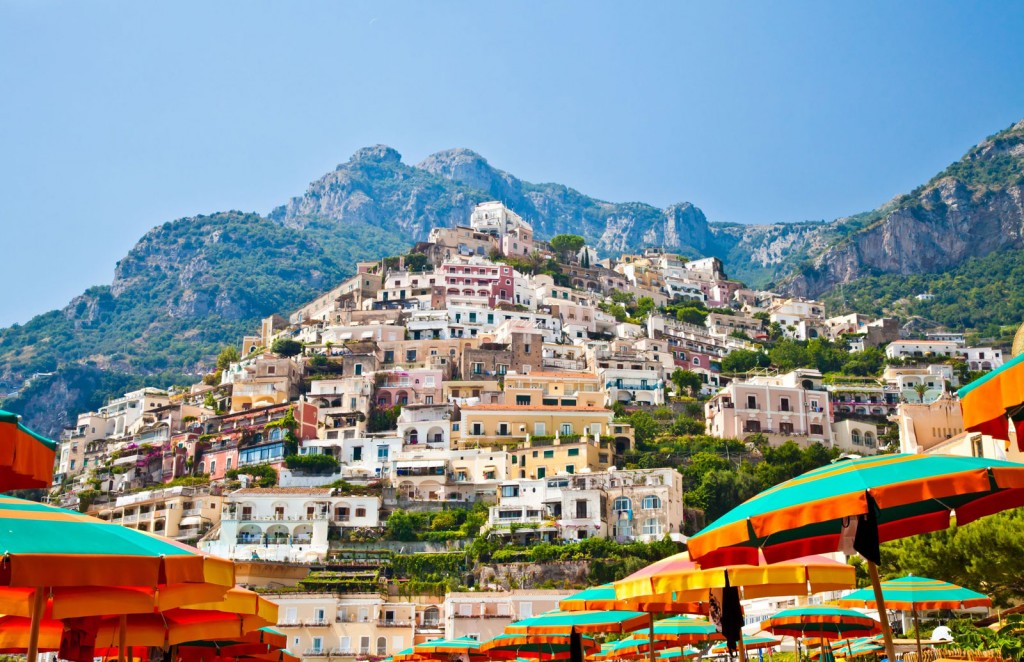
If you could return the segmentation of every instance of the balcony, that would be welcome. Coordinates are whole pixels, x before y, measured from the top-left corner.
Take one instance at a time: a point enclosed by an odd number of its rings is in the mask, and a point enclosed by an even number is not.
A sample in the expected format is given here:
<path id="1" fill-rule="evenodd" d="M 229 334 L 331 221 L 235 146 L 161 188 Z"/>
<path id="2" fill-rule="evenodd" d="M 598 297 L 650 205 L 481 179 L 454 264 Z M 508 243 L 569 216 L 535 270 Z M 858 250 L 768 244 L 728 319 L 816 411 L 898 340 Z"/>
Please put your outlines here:
<path id="1" fill-rule="evenodd" d="M 647 384 L 613 381 L 611 380 L 606 382 L 605 387 L 608 388 L 613 388 L 621 390 L 640 391 L 657 390 L 661 387 L 656 384 Z"/>
<path id="2" fill-rule="evenodd" d="M 413 623 L 411 621 L 407 621 L 391 619 L 382 619 L 377 621 L 377 626 L 380 627 L 397 628 L 412 627 Z"/>
<path id="3" fill-rule="evenodd" d="M 324 619 L 311 619 L 303 622 L 303 626 L 304 625 L 308 627 L 327 627 L 330 623 Z"/>
<path id="4" fill-rule="evenodd" d="M 309 649 L 306 649 L 303 654 L 304 657 L 325 657 L 329 655 L 328 649 L 318 648 L 313 648 Z"/>

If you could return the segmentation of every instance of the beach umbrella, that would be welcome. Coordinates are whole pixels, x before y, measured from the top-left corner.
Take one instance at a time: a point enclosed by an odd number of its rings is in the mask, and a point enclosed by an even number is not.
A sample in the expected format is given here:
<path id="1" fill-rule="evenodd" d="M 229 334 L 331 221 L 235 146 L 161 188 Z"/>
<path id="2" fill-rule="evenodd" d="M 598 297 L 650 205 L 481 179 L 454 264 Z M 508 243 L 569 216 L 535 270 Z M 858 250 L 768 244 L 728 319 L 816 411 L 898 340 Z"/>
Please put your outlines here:
<path id="1" fill-rule="evenodd" d="M 762 629 L 775 635 L 801 637 L 816 635 L 824 639 L 835 639 L 876 634 L 880 631 L 880 625 L 878 621 L 854 610 L 828 606 L 807 606 L 783 610 L 760 624 Z"/>
<path id="2" fill-rule="evenodd" d="M 920 660 L 922 654 L 918 613 L 920 610 L 943 609 L 958 610 L 991 605 L 991 599 L 985 595 L 948 582 L 922 577 L 909 576 L 881 582 L 881 588 L 886 608 L 899 609 L 912 612 L 915 627 L 917 650 Z M 847 607 L 879 608 L 873 590 L 861 589 L 845 596 L 838 601 L 839 605 Z"/>
<path id="3" fill-rule="evenodd" d="M 1003 440 L 1009 440 L 1009 427 L 1011 420 L 1015 428 L 1019 450 L 1024 450 L 1024 385 L 1024 353 L 959 389 L 958 394 L 962 410 L 965 430 L 982 433 Z"/>
<path id="4" fill-rule="evenodd" d="M 502 634 L 480 644 L 479 651 L 491 659 L 516 659 L 523 658 L 533 660 L 563 660 L 569 658 L 571 647 L 571 636 L 563 635 L 546 635 Z M 591 654 L 601 649 L 597 641 L 590 637 L 580 637 L 582 649 L 585 654 Z"/>
<path id="5" fill-rule="evenodd" d="M 743 649 L 750 650 L 773 648 L 779 646 L 781 641 L 772 637 L 757 636 L 744 638 L 742 645 Z M 728 648 L 726 643 L 715 644 L 710 650 L 710 653 L 715 655 L 728 653 Z"/>
<path id="6" fill-rule="evenodd" d="M 596 659 L 615 659 L 636 658 L 645 655 L 649 655 L 653 652 L 673 647 L 672 643 L 664 640 L 650 639 L 644 634 L 635 634 L 629 637 L 614 642 L 607 650 L 602 650 L 598 655 L 592 656 Z"/>
<path id="7" fill-rule="evenodd" d="M 229 587 L 234 585 L 234 566 L 232 562 L 203 554 L 196 550 L 169 540 L 109 523 L 76 512 L 0 495 L 0 589 L 20 589 L 21 600 L 29 599 L 27 616 L 24 601 L 20 607 L 9 603 L 16 602 L 18 591 L 7 591 L 7 613 L 20 614 L 34 624 L 41 624 L 49 606 L 51 620 L 56 607 L 58 614 L 123 615 L 130 611 L 142 611 L 138 601 L 167 599 L 171 605 L 176 590 L 178 603 L 211 598 L 213 589 L 181 586 L 189 584 Z M 119 592 L 126 610 L 117 609 L 118 591 L 111 592 L 111 588 L 140 589 L 131 601 L 124 591 Z M 27 652 L 32 660 L 36 652 L 35 641 L 38 636 L 30 626 Z M 94 604 L 88 590 L 98 588 Z M 164 587 L 164 598 L 160 598 L 159 587 Z"/>
<path id="8" fill-rule="evenodd" d="M 627 633 L 642 627 L 649 627 L 653 619 L 647 612 L 612 610 L 607 611 L 552 611 L 512 623 L 505 628 L 506 634 L 558 634 L 571 636 L 570 659 L 574 662 L 583 662 L 583 652 L 581 634 L 600 633 Z"/>
<path id="9" fill-rule="evenodd" d="M 653 638 L 657 640 L 674 642 L 676 645 L 724 639 L 718 631 L 716 625 L 706 620 L 681 616 L 674 616 L 654 622 L 653 631 Z M 643 631 L 638 631 L 636 635 L 642 635 Z"/>
<path id="10" fill-rule="evenodd" d="M 717 605 L 722 632 L 726 639 L 736 643 L 742 639 L 742 616 L 739 600 L 773 596 L 804 595 L 810 593 L 846 589 L 855 586 L 856 579 L 854 567 L 820 556 L 810 556 L 770 565 L 762 555 L 755 555 L 756 565 L 741 564 L 719 567 L 705 568 L 691 560 L 687 552 L 683 552 L 654 563 L 615 583 L 616 595 L 624 599 L 636 599 L 646 596 L 664 596 L 672 594 L 693 602 L 703 596 L 704 605 Z M 745 660 L 745 647 L 739 646 L 740 657 Z M 708 607 L 703 613 L 710 613 L 713 607 Z"/>
<path id="11" fill-rule="evenodd" d="M 695 658 L 700 656 L 700 651 L 695 648 L 689 646 L 666 649 L 659 652 L 656 659 L 669 661 L 674 660 L 680 660 L 684 658 Z"/>
<path id="12" fill-rule="evenodd" d="M 616 590 L 613 584 L 605 584 L 589 588 L 563 599 L 559 603 L 559 610 L 565 611 L 613 610 L 626 611 L 642 611 L 650 613 L 675 614 L 696 614 L 707 613 L 707 603 L 699 600 L 686 601 L 682 594 L 671 594 L 655 596 L 645 596 L 629 599 L 616 597 Z"/>
<path id="13" fill-rule="evenodd" d="M 462 637 L 448 640 L 439 639 L 413 645 L 413 653 L 423 659 L 439 659 L 446 660 L 452 655 L 464 654 L 471 658 L 480 654 L 479 649 L 481 642 L 471 637 Z"/>
<path id="14" fill-rule="evenodd" d="M 57 445 L 54 441 L 48 439 L 34 432 L 22 424 L 18 415 L 0 409 L 0 492 L 23 489 L 51 487 L 53 480 L 53 470 Z"/>
<path id="15" fill-rule="evenodd" d="M 687 541 L 690 554 L 704 566 L 751 562 L 762 552 L 770 562 L 807 554 L 840 551 L 860 553 L 866 560 L 880 613 L 885 613 L 877 566 L 880 561 L 879 543 L 921 533 L 947 528 L 954 514 L 959 526 L 989 514 L 1024 505 L 1024 465 L 985 458 L 938 455 L 895 454 L 843 460 L 811 471 L 762 492 L 733 509 Z M 882 630 L 889 658 L 895 659 L 888 622 L 882 618 Z"/>

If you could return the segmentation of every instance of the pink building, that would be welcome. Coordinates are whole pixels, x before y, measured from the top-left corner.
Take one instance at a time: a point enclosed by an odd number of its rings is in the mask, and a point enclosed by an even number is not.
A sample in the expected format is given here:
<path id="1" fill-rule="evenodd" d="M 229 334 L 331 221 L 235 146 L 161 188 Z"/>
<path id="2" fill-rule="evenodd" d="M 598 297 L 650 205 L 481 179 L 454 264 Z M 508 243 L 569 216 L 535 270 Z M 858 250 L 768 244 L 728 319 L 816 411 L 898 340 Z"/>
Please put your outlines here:
<path id="1" fill-rule="evenodd" d="M 788 440 L 806 444 L 820 442 L 828 446 L 833 444 L 828 394 L 822 385 L 822 375 L 814 370 L 796 370 L 783 375 L 768 373 L 754 376 L 744 381 L 733 381 L 709 400 L 705 407 L 708 434 L 721 438 L 742 438 L 755 433 L 765 434 L 771 444 L 780 444 Z"/>
<path id="2" fill-rule="evenodd" d="M 475 262 L 444 262 L 438 270 L 443 280 L 446 295 L 456 295 L 486 297 L 489 305 L 493 307 L 499 301 L 512 302 L 514 295 L 514 273 L 512 268 L 506 265 L 481 261 Z"/>
<path id="3" fill-rule="evenodd" d="M 389 408 L 396 405 L 423 404 L 440 404 L 442 400 L 442 384 L 444 373 L 441 369 L 424 368 L 411 370 L 398 369 L 375 372 L 376 386 L 373 401 L 379 408 Z"/>

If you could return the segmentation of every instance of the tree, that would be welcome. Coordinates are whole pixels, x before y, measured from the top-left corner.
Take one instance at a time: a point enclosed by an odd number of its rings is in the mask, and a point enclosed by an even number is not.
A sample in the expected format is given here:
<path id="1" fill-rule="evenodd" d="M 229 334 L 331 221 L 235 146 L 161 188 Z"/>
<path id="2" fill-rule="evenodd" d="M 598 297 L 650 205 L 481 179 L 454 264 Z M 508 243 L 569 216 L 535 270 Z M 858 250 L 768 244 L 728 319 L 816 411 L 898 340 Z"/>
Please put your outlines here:
<path id="1" fill-rule="evenodd" d="M 590 251 L 588 250 L 583 251 L 580 262 L 580 266 L 584 268 L 590 268 L 591 264 L 589 255 Z"/>
<path id="2" fill-rule="evenodd" d="M 554 251 L 562 256 L 564 262 L 571 262 L 571 255 L 579 252 L 586 242 L 582 236 L 571 234 L 561 234 L 552 237 L 549 243 Z"/>
<path id="3" fill-rule="evenodd" d="M 701 326 L 703 326 L 709 313 L 705 310 L 690 306 L 678 308 L 676 311 L 676 319 L 681 322 Z"/>
<path id="4" fill-rule="evenodd" d="M 421 272 L 427 269 L 430 263 L 427 255 L 420 253 L 409 253 L 404 256 L 404 263 L 407 270 L 411 272 Z"/>
<path id="5" fill-rule="evenodd" d="M 216 364 L 218 370 L 224 370 L 230 367 L 230 364 L 240 360 L 240 356 L 238 350 L 232 345 L 227 345 L 222 350 L 218 356 Z"/>
<path id="6" fill-rule="evenodd" d="M 634 312 L 634 317 L 641 318 L 646 316 L 651 312 L 656 309 L 656 305 L 653 299 L 647 296 L 642 296 L 637 301 L 636 309 Z"/>
<path id="7" fill-rule="evenodd" d="M 400 509 L 395 509 L 388 518 L 386 526 L 389 539 L 400 541 L 415 541 L 417 538 L 418 519 L 413 514 Z"/>
<path id="8" fill-rule="evenodd" d="M 675 384 L 677 392 L 680 396 L 688 389 L 691 396 L 697 397 L 704 383 L 702 377 L 697 373 L 679 368 L 676 368 L 670 376 L 671 381 Z"/>
<path id="9" fill-rule="evenodd" d="M 284 338 L 276 338 L 270 348 L 273 353 L 286 358 L 298 355 L 302 352 L 303 346 L 301 342 L 292 339 Z"/>
<path id="10" fill-rule="evenodd" d="M 657 433 L 658 429 L 658 425 L 652 416 L 648 413 L 644 411 L 635 411 L 629 417 L 629 421 L 633 428 L 634 432 L 634 438 L 638 446 L 645 444 L 653 439 Z"/>
<path id="11" fill-rule="evenodd" d="M 924 383 L 918 383 L 913 385 L 913 389 L 917 395 L 920 402 L 924 403 L 924 398 L 928 388 Z"/>
<path id="12" fill-rule="evenodd" d="M 882 545 L 882 566 L 893 576 L 913 575 L 943 579 L 989 595 L 996 606 L 1006 607 L 1024 601 L 1024 574 L 1020 573 L 1019 565 L 1008 560 L 1024 558 L 1024 509 L 1012 509 L 992 515 L 963 526 L 953 526 L 948 529 L 898 540 Z"/>
<path id="13" fill-rule="evenodd" d="M 722 372 L 732 374 L 747 372 L 758 367 L 767 367 L 770 363 L 769 356 L 762 351 L 750 350 L 734 350 L 723 358 L 721 364 Z"/>

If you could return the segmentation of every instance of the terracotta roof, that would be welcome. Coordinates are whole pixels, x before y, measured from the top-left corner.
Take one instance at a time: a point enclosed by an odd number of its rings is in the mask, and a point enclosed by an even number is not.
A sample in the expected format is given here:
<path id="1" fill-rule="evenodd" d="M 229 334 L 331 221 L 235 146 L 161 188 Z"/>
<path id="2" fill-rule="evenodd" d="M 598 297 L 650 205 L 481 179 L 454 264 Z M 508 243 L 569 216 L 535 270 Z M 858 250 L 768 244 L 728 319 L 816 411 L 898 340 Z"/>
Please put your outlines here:
<path id="1" fill-rule="evenodd" d="M 460 408 L 464 411 L 509 411 L 513 412 L 518 411 L 561 411 L 584 412 L 611 413 L 611 410 L 601 407 L 569 406 L 527 405 L 485 404 L 469 405 Z"/>
<path id="2" fill-rule="evenodd" d="M 272 488 L 245 488 L 237 490 L 231 494 L 240 495 L 273 495 L 277 494 L 284 495 L 316 495 L 329 496 L 332 490 L 330 488 L 316 487 L 274 487 Z"/>

